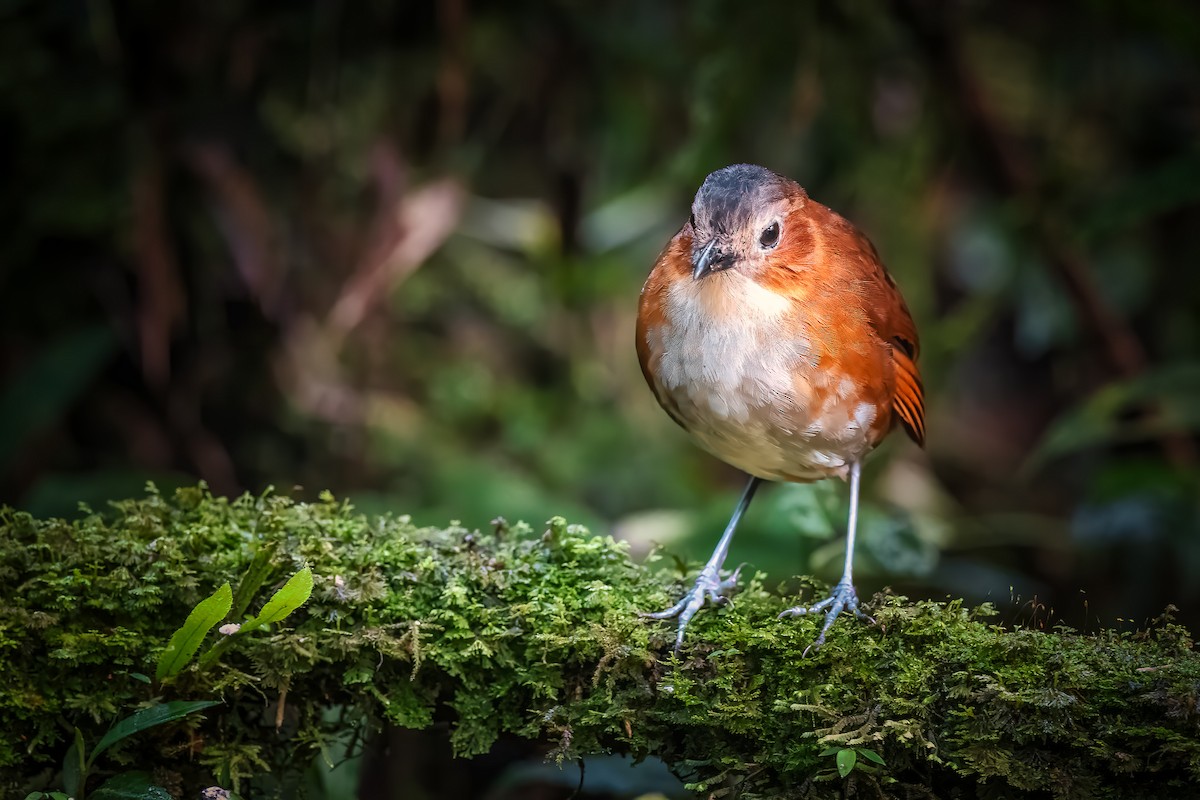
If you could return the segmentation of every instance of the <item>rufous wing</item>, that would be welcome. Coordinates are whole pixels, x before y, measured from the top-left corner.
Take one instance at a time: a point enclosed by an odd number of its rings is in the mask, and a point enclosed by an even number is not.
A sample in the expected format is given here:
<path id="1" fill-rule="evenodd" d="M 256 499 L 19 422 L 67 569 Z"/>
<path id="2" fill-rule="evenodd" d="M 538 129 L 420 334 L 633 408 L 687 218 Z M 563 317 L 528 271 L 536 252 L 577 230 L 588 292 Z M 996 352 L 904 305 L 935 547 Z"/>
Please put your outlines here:
<path id="1" fill-rule="evenodd" d="M 900 292 L 872 244 L 861 233 L 854 231 L 861 243 L 866 274 L 864 278 L 870 288 L 866 293 L 868 317 L 877 333 L 892 349 L 895 383 L 892 401 L 893 410 L 907 433 L 917 444 L 923 446 L 925 441 L 925 413 L 923 385 L 917 362 L 920 346 L 915 324 Z"/>
<path id="2" fill-rule="evenodd" d="M 896 384 L 893 399 L 893 408 L 909 436 L 919 445 L 923 446 L 925 439 L 925 416 L 923 388 L 918 368 L 915 362 L 916 353 L 915 346 L 911 355 L 905 347 L 908 343 L 901 340 L 893 339 L 893 353 Z"/>

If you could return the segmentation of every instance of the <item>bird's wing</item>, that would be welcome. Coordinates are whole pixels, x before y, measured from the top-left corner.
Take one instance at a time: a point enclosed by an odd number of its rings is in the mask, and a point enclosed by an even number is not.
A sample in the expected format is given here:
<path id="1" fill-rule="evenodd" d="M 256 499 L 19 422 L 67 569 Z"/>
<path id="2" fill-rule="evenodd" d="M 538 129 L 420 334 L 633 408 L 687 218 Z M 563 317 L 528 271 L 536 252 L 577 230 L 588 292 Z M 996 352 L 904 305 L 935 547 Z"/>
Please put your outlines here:
<path id="1" fill-rule="evenodd" d="M 864 272 L 862 278 L 866 284 L 866 309 L 870 323 L 880 337 L 892 347 L 895 381 L 893 407 L 908 435 L 919 445 L 925 445 L 925 414 L 923 385 L 917 363 L 920 345 L 915 325 L 902 295 L 871 242 L 860 232 L 855 229 L 854 234 L 860 245 L 863 255 L 860 261 Z"/>

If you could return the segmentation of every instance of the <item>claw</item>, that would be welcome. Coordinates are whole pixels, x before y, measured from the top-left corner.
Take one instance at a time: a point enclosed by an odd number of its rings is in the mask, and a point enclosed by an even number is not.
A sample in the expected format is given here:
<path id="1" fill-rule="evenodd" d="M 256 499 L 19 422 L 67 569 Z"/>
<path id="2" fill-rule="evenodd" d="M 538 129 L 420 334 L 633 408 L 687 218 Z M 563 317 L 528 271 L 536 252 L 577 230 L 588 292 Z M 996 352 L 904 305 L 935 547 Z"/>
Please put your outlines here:
<path id="1" fill-rule="evenodd" d="M 678 618 L 678 625 L 676 641 L 674 648 L 677 652 L 681 649 L 687 625 L 699 610 L 704 607 L 706 601 L 714 605 L 728 606 L 732 603 L 726 592 L 736 587 L 743 564 L 736 569 L 726 579 L 721 579 L 718 569 L 706 566 L 701 572 L 692 588 L 675 604 L 666 610 L 657 612 L 641 612 L 640 617 L 659 620 Z"/>
<path id="2" fill-rule="evenodd" d="M 811 650 L 819 649 L 825 642 L 826 634 L 843 611 L 852 613 L 859 619 L 875 623 L 874 619 L 860 610 L 858 597 L 850 580 L 842 580 L 835 586 L 830 596 L 810 606 L 797 606 L 786 610 L 779 614 L 778 618 L 790 617 L 824 612 L 825 620 L 819 635 L 802 653 L 802 657 L 807 657 Z"/>

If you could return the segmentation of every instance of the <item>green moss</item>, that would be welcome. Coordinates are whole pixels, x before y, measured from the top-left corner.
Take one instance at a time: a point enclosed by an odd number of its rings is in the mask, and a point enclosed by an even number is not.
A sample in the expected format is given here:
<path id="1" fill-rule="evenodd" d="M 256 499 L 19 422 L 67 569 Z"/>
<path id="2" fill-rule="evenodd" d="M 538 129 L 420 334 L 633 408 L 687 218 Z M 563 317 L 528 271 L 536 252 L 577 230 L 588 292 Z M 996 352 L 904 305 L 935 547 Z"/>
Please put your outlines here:
<path id="1" fill-rule="evenodd" d="M 737 787 L 741 797 L 839 797 L 846 791 L 904 798 L 923 788 L 936 796 L 1187 797 L 1200 776 L 1200 663 L 1188 633 L 1167 620 L 1138 633 L 1007 630 L 988 623 L 990 610 L 880 596 L 873 603 L 877 626 L 841 622 L 815 657 L 800 658 L 816 634 L 817 619 L 776 620 L 788 602 L 752 578 L 731 607 L 706 611 L 694 620 L 684 653 L 672 654 L 673 627 L 641 620 L 636 612 L 665 606 L 682 588 L 672 575 L 631 562 L 623 544 L 554 518 L 544 529 L 500 526 L 495 532 L 416 528 L 405 518 L 367 519 L 327 496 L 310 505 L 271 495 L 225 501 L 199 487 L 122 503 L 72 523 L 0 511 L 0 787 L 14 793 L 38 774 L 54 775 L 75 725 L 94 743 L 114 719 L 156 700 L 221 698 L 223 706 L 121 743 L 100 760 L 99 772 L 129 763 L 153 763 L 178 775 L 186 790 L 229 779 L 253 795 L 256 773 L 302 770 L 322 747 L 361 722 L 423 728 L 448 715 L 455 720 L 451 742 L 462 756 L 485 752 L 504 731 L 553 742 L 561 759 L 616 750 L 661 756 L 688 780 L 710 792 Z M 282 625 L 236 638 L 207 669 L 194 663 L 163 687 L 144 682 L 169 638 L 195 604 L 228 580 L 248 615 L 304 565 L 316 576 L 312 600 Z M 860 760 L 848 778 L 838 777 L 827 748 L 867 748 L 884 756 L 885 768 Z M 221 637 L 214 630 L 200 652 Z"/>

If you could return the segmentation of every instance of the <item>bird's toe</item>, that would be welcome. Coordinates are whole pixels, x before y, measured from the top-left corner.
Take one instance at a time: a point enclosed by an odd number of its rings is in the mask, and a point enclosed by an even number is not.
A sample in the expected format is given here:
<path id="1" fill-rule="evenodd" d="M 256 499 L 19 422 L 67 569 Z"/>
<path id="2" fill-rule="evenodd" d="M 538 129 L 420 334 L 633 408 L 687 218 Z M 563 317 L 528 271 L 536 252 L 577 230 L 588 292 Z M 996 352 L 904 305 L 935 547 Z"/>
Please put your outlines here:
<path id="1" fill-rule="evenodd" d="M 729 592 L 736 587 L 741 567 L 740 565 L 729 577 L 722 579 L 717 569 L 706 567 L 701 572 L 692 588 L 674 605 L 664 611 L 640 613 L 643 618 L 659 620 L 677 618 L 678 624 L 675 650 L 681 648 L 687 625 L 699 610 L 707 603 L 724 606 L 730 604 Z"/>
<path id="2" fill-rule="evenodd" d="M 778 619 L 809 614 L 824 613 L 825 619 L 817 639 L 804 650 L 803 656 L 807 656 L 809 652 L 820 648 L 825 642 L 827 633 L 843 612 L 853 613 L 858 619 L 874 623 L 874 619 L 867 615 L 860 609 L 857 594 L 851 582 L 844 580 L 836 585 L 829 596 L 811 605 L 792 607 L 779 614 Z"/>

